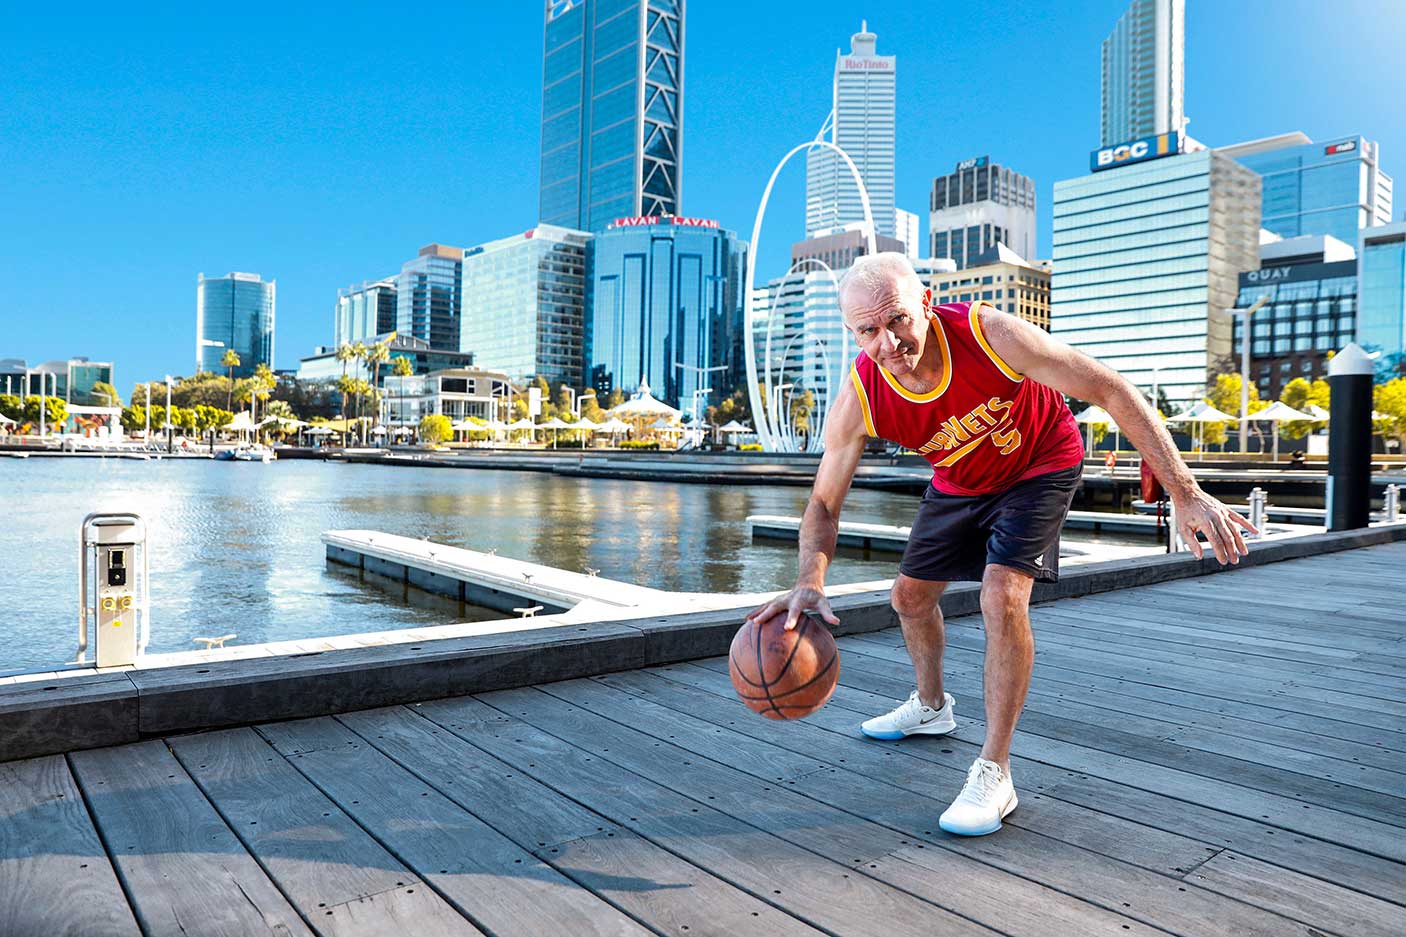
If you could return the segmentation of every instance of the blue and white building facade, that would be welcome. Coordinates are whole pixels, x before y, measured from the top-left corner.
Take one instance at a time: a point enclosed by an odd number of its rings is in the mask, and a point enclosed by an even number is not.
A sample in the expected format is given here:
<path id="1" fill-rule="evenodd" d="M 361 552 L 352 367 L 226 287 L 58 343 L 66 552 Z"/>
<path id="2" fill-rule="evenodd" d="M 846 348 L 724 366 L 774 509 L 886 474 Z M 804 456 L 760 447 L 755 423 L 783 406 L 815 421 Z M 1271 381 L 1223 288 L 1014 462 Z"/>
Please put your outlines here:
<path id="1" fill-rule="evenodd" d="M 476 361 L 507 374 L 515 383 L 542 376 L 553 386 L 563 383 L 577 389 L 581 388 L 587 263 L 592 237 L 587 232 L 543 224 L 525 232 L 466 250 L 463 261 L 461 351 L 474 354 Z"/>
<path id="2" fill-rule="evenodd" d="M 424 340 L 434 349 L 458 351 L 460 346 L 460 328 L 463 249 L 435 243 L 421 248 L 416 258 L 405 263 L 396 280 L 397 315 L 395 328 L 398 333 Z"/>
<path id="3" fill-rule="evenodd" d="M 895 129 L 896 56 L 876 54 L 876 35 L 867 30 L 867 22 L 851 39 L 850 53 L 836 52 L 831 113 L 821 134 L 842 149 L 854 162 L 868 194 L 876 233 L 891 237 L 896 236 L 895 189 L 896 134 Z M 828 148 L 817 147 L 807 151 L 806 178 L 806 234 L 807 238 L 865 220 L 861 198 L 850 172 L 838 155 Z"/>
<path id="4" fill-rule="evenodd" d="M 1381 367 L 1391 376 L 1406 376 L 1406 220 L 1361 231 L 1359 254 L 1359 307 L 1357 327 L 1357 342 L 1369 351 L 1382 351 Z"/>
<path id="5" fill-rule="evenodd" d="M 683 67 L 685 0 L 547 0 L 545 5 L 544 74 L 538 219 L 543 223 L 576 230 L 598 231 L 618 217 L 677 214 L 680 202 L 684 92 Z"/>
<path id="6" fill-rule="evenodd" d="M 1184 90 L 1185 0 L 1133 0 L 1103 44 L 1101 52 L 1102 101 L 1101 146 L 1108 147 L 1123 141 L 1140 139 L 1165 133 L 1181 133 L 1185 128 Z"/>
<path id="7" fill-rule="evenodd" d="M 197 291 L 196 370 L 225 374 L 230 372 L 220 363 L 226 351 L 232 349 L 239 355 L 241 364 L 232 370 L 235 378 L 252 376 L 259 364 L 273 368 L 276 297 L 276 280 L 263 281 L 259 274 L 234 272 L 222 277 L 205 277 L 203 273 L 198 275 Z"/>
<path id="8" fill-rule="evenodd" d="M 1213 151 L 1183 152 L 1174 134 L 1171 139 L 1143 141 L 1095 151 L 1092 163 L 1110 167 L 1083 177 L 1055 182 L 1053 213 L 1053 270 L 1051 284 L 1051 333 L 1114 368 L 1138 386 L 1150 386 L 1155 378 L 1172 403 L 1184 406 L 1202 398 L 1209 377 L 1231 369 L 1231 317 L 1224 311 L 1235 306 L 1239 272 L 1258 268 L 1260 186 L 1258 176 L 1229 157 Z"/>
<path id="9" fill-rule="evenodd" d="M 334 348 L 359 341 L 367 342 L 396 329 L 397 311 L 396 285 L 393 277 L 377 281 L 369 281 L 339 290 L 334 319 Z"/>
<path id="10" fill-rule="evenodd" d="M 711 219 L 664 216 L 621 217 L 596 235 L 590 251 L 584 357 L 587 383 L 603 397 L 618 388 L 628 393 L 645 381 L 660 400 L 690 412 L 695 389 L 713 387 L 708 400 L 718 400 L 746 381 L 742 351 L 742 283 L 747 245 Z"/>

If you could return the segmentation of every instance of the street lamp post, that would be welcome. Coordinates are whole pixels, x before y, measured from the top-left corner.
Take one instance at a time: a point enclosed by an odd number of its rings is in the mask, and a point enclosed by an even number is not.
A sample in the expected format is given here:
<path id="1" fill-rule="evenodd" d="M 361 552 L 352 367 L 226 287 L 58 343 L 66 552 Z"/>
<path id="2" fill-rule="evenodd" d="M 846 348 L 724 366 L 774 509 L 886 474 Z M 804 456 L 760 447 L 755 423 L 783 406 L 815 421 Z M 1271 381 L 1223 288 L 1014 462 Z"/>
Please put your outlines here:
<path id="1" fill-rule="evenodd" d="M 173 379 L 170 375 L 166 375 L 165 380 L 167 392 L 165 419 L 165 425 L 167 432 L 168 454 L 173 453 L 173 444 L 171 414 L 171 401 L 172 385 Z"/>
<path id="2" fill-rule="evenodd" d="M 697 375 L 696 381 L 700 384 L 703 382 L 705 374 L 717 372 L 726 371 L 729 366 L 725 364 L 711 367 L 702 367 L 689 365 L 680 361 L 673 362 L 675 368 L 693 372 Z M 695 390 L 695 396 L 694 401 L 696 407 L 697 395 L 697 390 Z M 714 389 L 709 387 L 706 392 L 711 393 Z M 695 412 L 695 421 L 699 418 Z"/>
<path id="3" fill-rule="evenodd" d="M 1242 454 L 1247 451 L 1248 441 L 1248 389 L 1251 336 L 1251 316 L 1268 302 L 1269 296 L 1263 296 L 1247 309 L 1231 309 L 1226 311 L 1234 315 L 1241 315 L 1243 319 L 1242 335 L 1241 400 L 1240 413 L 1241 419 L 1239 435 L 1239 450 Z"/>
<path id="4" fill-rule="evenodd" d="M 713 392 L 713 387 L 707 387 L 703 388 L 698 388 L 693 391 L 691 410 L 693 417 L 693 425 L 691 429 L 698 434 L 696 443 L 701 444 L 702 440 L 702 433 L 699 429 L 698 425 L 701 421 L 701 414 L 699 405 L 702 398 Z"/>

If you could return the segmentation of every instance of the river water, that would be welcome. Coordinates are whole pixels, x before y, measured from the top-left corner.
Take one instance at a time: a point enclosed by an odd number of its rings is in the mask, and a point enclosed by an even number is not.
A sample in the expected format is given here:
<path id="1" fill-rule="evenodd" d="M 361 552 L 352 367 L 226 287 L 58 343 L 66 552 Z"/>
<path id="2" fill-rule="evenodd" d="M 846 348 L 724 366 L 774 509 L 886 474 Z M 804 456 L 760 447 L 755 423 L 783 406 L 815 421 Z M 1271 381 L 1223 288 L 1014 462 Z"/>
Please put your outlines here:
<path id="1" fill-rule="evenodd" d="M 94 511 L 134 511 L 150 523 L 152 601 L 150 652 L 194 650 L 193 636 L 235 633 L 242 644 L 501 617 L 500 613 L 361 581 L 355 572 L 326 564 L 320 533 L 336 528 L 367 528 L 418 537 L 572 570 L 599 569 L 601 576 L 670 591 L 747 592 L 786 588 L 795 579 L 796 547 L 787 543 L 750 542 L 744 520 L 748 514 L 799 515 L 809 492 L 801 487 L 723 486 L 567 478 L 551 474 L 287 461 L 269 465 L 188 460 L 0 458 L 0 605 L 7 613 L 0 635 L 0 671 L 57 668 L 76 653 L 78 533 L 84 515 Z M 916 496 L 855 489 L 846 501 L 845 520 L 908 525 L 919 501 Z M 842 551 L 828 577 L 833 584 L 887 578 L 895 575 L 897 556 Z"/>

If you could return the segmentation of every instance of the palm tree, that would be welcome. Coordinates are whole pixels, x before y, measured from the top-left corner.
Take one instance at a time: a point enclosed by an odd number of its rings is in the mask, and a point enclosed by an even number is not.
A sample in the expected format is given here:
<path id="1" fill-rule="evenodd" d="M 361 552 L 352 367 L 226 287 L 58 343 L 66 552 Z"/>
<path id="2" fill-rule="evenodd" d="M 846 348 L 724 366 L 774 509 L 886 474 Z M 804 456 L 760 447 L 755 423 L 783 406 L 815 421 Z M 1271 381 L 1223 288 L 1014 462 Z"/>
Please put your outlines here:
<path id="1" fill-rule="evenodd" d="M 376 415 L 375 420 L 376 425 L 380 424 L 379 389 L 382 383 L 380 377 L 381 365 L 389 362 L 391 357 L 389 347 L 391 340 L 395 337 L 393 332 L 383 340 L 375 344 L 368 352 L 368 360 L 371 365 L 371 384 L 376 404 L 375 411 Z"/>
<path id="2" fill-rule="evenodd" d="M 357 370 L 357 380 L 361 381 L 360 372 L 365 363 L 367 352 L 367 346 L 363 341 L 359 340 L 352 345 L 352 357 L 356 364 Z M 358 428 L 360 428 L 361 407 L 362 405 L 360 389 L 354 394 L 355 410 Z"/>
<path id="3" fill-rule="evenodd" d="M 233 369 L 240 366 L 241 362 L 240 358 L 237 352 L 233 348 L 227 349 L 222 357 L 221 364 L 228 369 L 228 380 L 227 403 L 226 410 L 232 410 L 232 401 L 234 384 L 233 373 Z"/>
<path id="4" fill-rule="evenodd" d="M 343 365 L 342 377 L 338 385 L 342 393 L 341 413 L 342 419 L 346 418 L 348 392 L 344 385 L 347 379 L 347 365 L 354 355 L 353 348 L 350 343 L 343 343 L 337 347 L 335 358 Z"/>

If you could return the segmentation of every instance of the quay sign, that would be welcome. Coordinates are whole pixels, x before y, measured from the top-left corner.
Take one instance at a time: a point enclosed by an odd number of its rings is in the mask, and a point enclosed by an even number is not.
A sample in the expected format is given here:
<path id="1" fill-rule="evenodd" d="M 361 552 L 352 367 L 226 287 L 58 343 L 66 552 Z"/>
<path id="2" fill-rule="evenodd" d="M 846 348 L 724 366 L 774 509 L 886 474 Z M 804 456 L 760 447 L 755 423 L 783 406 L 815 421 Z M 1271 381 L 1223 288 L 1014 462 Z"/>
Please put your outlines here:
<path id="1" fill-rule="evenodd" d="M 645 226 L 669 223 L 682 227 L 694 227 L 715 229 L 719 228 L 719 221 L 708 219 L 687 217 L 650 215 L 618 218 L 613 223 L 615 227 L 626 227 Z"/>
<path id="2" fill-rule="evenodd" d="M 1179 154 L 1181 149 L 1180 135 L 1177 131 L 1162 134 L 1096 150 L 1091 153 L 1091 171 L 1095 172 L 1124 165 Z"/>

